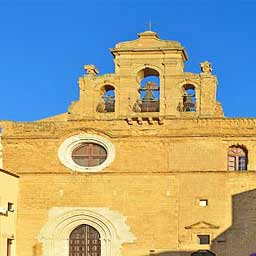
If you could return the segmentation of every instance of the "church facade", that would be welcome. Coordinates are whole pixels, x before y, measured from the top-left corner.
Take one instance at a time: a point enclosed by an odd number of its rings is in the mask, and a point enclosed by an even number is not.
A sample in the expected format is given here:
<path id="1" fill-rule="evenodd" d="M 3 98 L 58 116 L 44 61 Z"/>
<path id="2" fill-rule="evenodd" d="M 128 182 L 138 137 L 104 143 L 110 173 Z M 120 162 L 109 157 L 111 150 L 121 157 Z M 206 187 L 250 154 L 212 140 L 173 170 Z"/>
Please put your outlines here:
<path id="1" fill-rule="evenodd" d="M 242 256 L 256 254 L 256 224 L 255 220 L 256 204 L 256 119 L 224 117 L 221 104 L 216 98 L 218 83 L 217 77 L 212 74 L 212 65 L 207 61 L 200 63 L 199 73 L 184 72 L 184 64 L 188 57 L 185 49 L 179 42 L 160 39 L 154 31 L 146 31 L 139 34 L 137 40 L 118 43 L 111 51 L 115 65 L 115 73 L 100 75 L 95 65 L 84 65 L 86 74 L 78 79 L 80 95 L 78 100 L 72 103 L 66 113 L 33 122 L 23 122 L 1 121 L 2 135 L 1 141 L 3 169 L 16 173 L 19 180 L 18 202 L 13 202 L 17 217 L 13 234 L 0 229 L 3 252 L 8 256 L 139 256 L 143 255 L 176 256 L 187 256 L 198 250 L 208 250 L 214 253 L 199 255 Z M 6 241 L 13 240 L 12 247 L 7 247 Z M 5 216 L 0 215 L 0 224 Z"/>

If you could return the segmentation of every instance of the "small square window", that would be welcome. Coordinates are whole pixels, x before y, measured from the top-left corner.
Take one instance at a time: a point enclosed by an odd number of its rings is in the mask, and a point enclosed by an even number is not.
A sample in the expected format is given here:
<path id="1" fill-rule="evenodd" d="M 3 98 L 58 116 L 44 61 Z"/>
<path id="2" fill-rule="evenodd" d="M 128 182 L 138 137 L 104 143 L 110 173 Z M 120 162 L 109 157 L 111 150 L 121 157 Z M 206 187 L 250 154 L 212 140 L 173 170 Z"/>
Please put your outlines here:
<path id="1" fill-rule="evenodd" d="M 14 204 L 10 202 L 8 202 L 8 211 L 10 212 L 14 212 Z"/>
<path id="2" fill-rule="evenodd" d="M 206 207 L 208 204 L 208 200 L 206 199 L 200 199 L 199 202 L 199 206 L 204 207 Z"/>
<path id="3" fill-rule="evenodd" d="M 197 235 L 199 245 L 200 244 L 201 245 L 205 245 L 210 244 L 210 236 L 208 235 Z"/>

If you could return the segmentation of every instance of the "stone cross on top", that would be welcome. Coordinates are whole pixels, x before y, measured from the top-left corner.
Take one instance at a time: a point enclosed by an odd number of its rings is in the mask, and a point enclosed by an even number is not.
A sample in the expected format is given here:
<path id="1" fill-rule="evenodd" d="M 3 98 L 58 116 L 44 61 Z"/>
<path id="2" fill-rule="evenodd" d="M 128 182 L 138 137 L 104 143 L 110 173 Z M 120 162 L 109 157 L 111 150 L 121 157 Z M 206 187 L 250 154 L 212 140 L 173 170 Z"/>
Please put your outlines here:
<path id="1" fill-rule="evenodd" d="M 148 23 L 147 22 L 148 31 L 152 31 L 153 24 L 154 25 L 156 25 L 152 23 L 150 19 Z"/>

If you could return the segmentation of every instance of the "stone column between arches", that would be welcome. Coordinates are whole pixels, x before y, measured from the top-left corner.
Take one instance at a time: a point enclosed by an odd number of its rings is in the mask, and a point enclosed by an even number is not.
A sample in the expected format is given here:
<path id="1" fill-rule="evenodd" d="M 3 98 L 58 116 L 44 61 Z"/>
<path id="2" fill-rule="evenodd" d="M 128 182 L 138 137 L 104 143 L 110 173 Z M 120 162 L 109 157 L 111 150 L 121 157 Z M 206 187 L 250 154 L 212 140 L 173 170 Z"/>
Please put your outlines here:
<path id="1" fill-rule="evenodd" d="M 126 217 L 116 211 L 113 211 L 108 208 L 87 208 L 65 207 L 54 207 L 49 210 L 48 221 L 41 230 L 38 237 L 38 241 L 42 244 L 43 256 L 69 256 L 69 236 L 74 229 L 80 225 L 85 224 L 92 226 L 100 233 L 101 245 L 101 256 L 118 256 L 123 243 L 133 243 L 136 238 L 131 232 L 129 226 L 125 223 Z"/>

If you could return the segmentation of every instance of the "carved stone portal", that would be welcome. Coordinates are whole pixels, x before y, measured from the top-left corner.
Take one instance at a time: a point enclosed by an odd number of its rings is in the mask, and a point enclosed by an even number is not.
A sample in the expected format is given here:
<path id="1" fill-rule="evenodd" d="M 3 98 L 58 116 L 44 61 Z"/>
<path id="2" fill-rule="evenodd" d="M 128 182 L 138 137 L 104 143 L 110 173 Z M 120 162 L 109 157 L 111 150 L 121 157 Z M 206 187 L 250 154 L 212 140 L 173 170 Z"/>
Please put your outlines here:
<path id="1" fill-rule="evenodd" d="M 92 208 L 58 207 L 50 208 L 48 222 L 43 227 L 38 237 L 39 242 L 43 244 L 43 256 L 69 256 L 69 238 L 72 231 L 80 225 L 89 225 L 99 232 L 101 243 L 101 256 L 116 256 L 120 255 L 120 250 L 123 243 L 133 243 L 136 239 L 129 229 L 129 227 L 126 223 L 126 217 L 116 211 L 113 211 L 107 208 Z"/>

